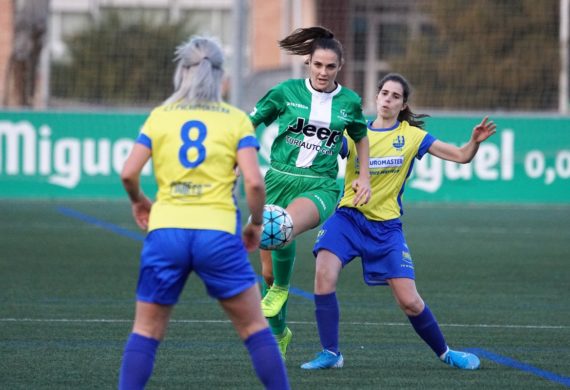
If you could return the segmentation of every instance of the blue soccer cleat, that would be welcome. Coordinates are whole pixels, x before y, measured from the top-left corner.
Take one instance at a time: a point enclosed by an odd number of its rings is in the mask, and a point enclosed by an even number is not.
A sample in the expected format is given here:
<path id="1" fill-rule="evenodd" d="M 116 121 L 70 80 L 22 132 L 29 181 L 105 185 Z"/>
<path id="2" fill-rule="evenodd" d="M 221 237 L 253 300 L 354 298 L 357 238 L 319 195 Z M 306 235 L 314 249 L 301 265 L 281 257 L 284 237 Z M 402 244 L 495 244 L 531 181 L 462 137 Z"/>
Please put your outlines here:
<path id="1" fill-rule="evenodd" d="M 336 354 L 326 349 L 317 354 L 315 359 L 306 363 L 305 363 L 300 366 L 302 369 L 311 370 L 325 369 L 334 368 L 342 368 L 344 363 L 343 357 L 341 353 Z"/>
<path id="2" fill-rule="evenodd" d="M 441 360 L 445 363 L 452 367 L 467 370 L 477 370 L 480 366 L 480 359 L 475 355 L 471 353 L 459 351 L 455 351 L 450 349 Z"/>

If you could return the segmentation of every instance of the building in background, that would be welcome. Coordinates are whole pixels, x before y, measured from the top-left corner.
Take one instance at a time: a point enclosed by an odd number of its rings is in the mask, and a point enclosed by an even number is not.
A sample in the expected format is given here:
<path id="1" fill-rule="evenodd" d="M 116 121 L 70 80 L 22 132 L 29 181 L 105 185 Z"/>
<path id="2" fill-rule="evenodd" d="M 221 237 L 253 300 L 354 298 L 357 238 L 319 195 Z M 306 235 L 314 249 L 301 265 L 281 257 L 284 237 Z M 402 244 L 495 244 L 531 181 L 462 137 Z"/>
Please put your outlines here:
<path id="1" fill-rule="evenodd" d="M 330 28 L 344 45 L 346 60 L 338 81 L 362 94 L 365 112 L 373 113 L 377 81 L 387 73 L 395 71 L 405 74 L 415 88 L 414 105 L 437 110 L 484 111 L 558 111 L 560 94 L 567 95 L 567 66 L 559 59 L 568 57 L 568 42 L 562 39 L 566 9 L 562 6 L 570 0 L 545 0 L 538 2 L 521 2 L 515 5 L 487 0 L 460 2 L 452 0 L 249 0 L 49 0 L 51 9 L 47 44 L 41 67 L 36 108 L 49 107 L 67 108 L 82 107 L 150 107 L 169 93 L 151 85 L 170 87 L 160 73 L 168 73 L 172 52 L 179 38 L 152 33 L 138 42 L 161 52 L 148 55 L 135 46 L 136 42 L 124 27 L 108 41 L 94 39 L 92 43 L 85 36 L 79 41 L 76 36 L 117 14 L 123 24 L 135 23 L 159 26 L 178 24 L 197 34 L 219 36 L 227 56 L 226 70 L 240 86 L 238 106 L 248 111 L 268 88 L 289 77 L 303 77 L 307 74 L 302 58 L 287 55 L 278 48 L 277 41 L 298 27 L 321 25 Z M 13 28 L 11 5 L 33 0 L 0 0 L 0 71 L 4 76 L 11 47 L 11 32 Z M 100 43 L 100 47 L 88 47 L 90 61 L 103 61 L 95 65 L 75 63 L 85 56 L 74 47 L 78 40 L 82 45 Z M 108 94 L 121 89 L 115 83 L 129 81 L 124 94 Z M 141 66 L 148 67 L 138 72 L 140 81 L 134 80 L 131 71 Z M 126 61 L 125 69 L 108 68 L 121 62 Z M 5 89 L 6 77 L 0 77 L 0 93 Z M 154 93 L 142 90 L 145 83 Z M 111 49 L 118 42 L 122 47 Z M 165 58 L 152 63 L 159 56 Z"/>
<path id="2" fill-rule="evenodd" d="M 8 70 L 8 66 L 12 48 L 13 24 L 12 15 L 13 17 L 12 1 L 0 1 L 0 105 L 1 107 L 3 98 L 5 91 L 6 75 Z"/>
<path id="3" fill-rule="evenodd" d="M 246 90 L 243 95 L 243 108 L 248 109 L 271 86 L 289 77 L 304 77 L 306 73 L 302 58 L 287 55 L 278 48 L 277 41 L 298 27 L 322 25 L 332 29 L 345 47 L 347 61 L 338 79 L 343 83 L 360 91 L 369 102 L 373 94 L 375 80 L 388 66 L 381 60 L 382 50 L 373 50 L 377 34 L 386 32 L 396 34 L 403 31 L 418 31 L 417 27 L 411 22 L 419 20 L 413 11 L 414 0 L 400 0 L 396 8 L 388 6 L 373 6 L 378 2 L 334 0 L 251 0 L 247 2 L 248 18 L 245 28 L 247 40 L 239 47 L 232 47 L 232 37 L 236 27 L 232 25 L 234 0 L 51 0 L 51 6 L 47 52 L 42 66 L 50 68 L 48 62 L 65 61 L 69 55 L 68 40 L 94 22 L 99 20 L 112 10 L 128 20 L 143 18 L 156 24 L 182 21 L 199 34 L 218 36 L 230 60 L 237 49 L 243 52 L 245 59 L 243 74 Z M 5 69 L 10 50 L 11 28 L 10 17 L 12 13 L 10 1 L 3 1 L 1 14 L 4 19 L 0 44 L 0 70 Z M 40 107 L 50 107 L 49 83 L 58 83 L 45 74 L 39 81 L 43 86 L 39 90 L 45 101 Z M 407 18 L 411 21 L 405 26 L 393 23 Z M 393 45 L 384 50 L 403 50 Z M 0 80 L 0 91 L 4 90 L 4 80 Z M 232 61 L 228 61 L 229 73 Z M 404 40 L 400 38 L 400 45 L 404 44 Z"/>
<path id="4" fill-rule="evenodd" d="M 53 57 L 58 58 L 66 53 L 66 40 L 81 31 L 93 21 L 98 21 L 111 11 L 115 12 L 126 20 L 136 20 L 142 17 L 150 23 L 163 24 L 183 21 L 194 28 L 202 34 L 217 36 L 227 47 L 231 41 L 232 31 L 232 14 L 233 0 L 51 0 L 50 44 Z"/>

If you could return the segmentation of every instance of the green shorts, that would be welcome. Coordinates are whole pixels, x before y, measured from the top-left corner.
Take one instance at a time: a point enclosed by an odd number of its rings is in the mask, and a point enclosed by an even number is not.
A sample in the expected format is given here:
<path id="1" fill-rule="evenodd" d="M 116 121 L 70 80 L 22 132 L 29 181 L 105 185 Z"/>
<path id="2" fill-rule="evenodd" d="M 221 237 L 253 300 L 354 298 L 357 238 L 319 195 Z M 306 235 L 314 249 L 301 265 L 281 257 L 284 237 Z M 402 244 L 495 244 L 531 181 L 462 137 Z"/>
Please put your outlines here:
<path id="1" fill-rule="evenodd" d="M 319 224 L 323 223 L 334 211 L 338 203 L 340 192 L 340 188 L 337 180 L 329 177 L 322 177 L 298 173 L 301 169 L 290 168 L 290 167 L 279 169 L 272 167 L 267 171 L 265 176 L 266 194 L 266 204 L 275 204 L 285 208 L 295 199 L 300 198 L 306 198 L 311 200 L 317 207 L 320 217 Z"/>

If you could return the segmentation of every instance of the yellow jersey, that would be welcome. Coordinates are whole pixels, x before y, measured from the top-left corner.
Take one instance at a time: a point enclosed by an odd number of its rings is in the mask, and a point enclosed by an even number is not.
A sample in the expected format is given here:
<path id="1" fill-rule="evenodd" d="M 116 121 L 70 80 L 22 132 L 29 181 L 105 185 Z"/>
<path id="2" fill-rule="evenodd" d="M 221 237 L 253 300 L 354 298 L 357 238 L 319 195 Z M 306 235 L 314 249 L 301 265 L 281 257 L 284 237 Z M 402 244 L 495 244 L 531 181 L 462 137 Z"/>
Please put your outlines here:
<path id="1" fill-rule="evenodd" d="M 149 231 L 161 228 L 181 228 L 218 230 L 236 234 L 239 230 L 240 218 L 234 191 L 237 180 L 235 172 L 237 150 L 246 147 L 260 148 L 251 121 L 246 113 L 224 102 L 205 102 L 192 104 L 175 103 L 157 107 L 150 113 L 136 141 L 150 148 L 154 173 L 158 188 L 156 200 L 152 207 L 149 222 Z"/>
<path id="2" fill-rule="evenodd" d="M 398 218 L 403 214 L 402 201 L 405 184 L 412 170 L 415 157 L 420 160 L 436 139 L 431 135 L 418 127 L 410 126 L 407 121 L 397 122 L 392 128 L 379 129 L 371 127 L 371 121 L 368 125 L 368 133 L 370 149 L 369 167 L 372 196 L 368 204 L 356 207 L 367 219 L 375 221 L 384 221 Z M 345 176 L 344 193 L 338 207 L 353 207 L 354 192 L 351 187 L 351 182 L 359 177 L 359 164 L 355 144 L 349 137 L 345 137 L 348 142 L 348 157 Z"/>

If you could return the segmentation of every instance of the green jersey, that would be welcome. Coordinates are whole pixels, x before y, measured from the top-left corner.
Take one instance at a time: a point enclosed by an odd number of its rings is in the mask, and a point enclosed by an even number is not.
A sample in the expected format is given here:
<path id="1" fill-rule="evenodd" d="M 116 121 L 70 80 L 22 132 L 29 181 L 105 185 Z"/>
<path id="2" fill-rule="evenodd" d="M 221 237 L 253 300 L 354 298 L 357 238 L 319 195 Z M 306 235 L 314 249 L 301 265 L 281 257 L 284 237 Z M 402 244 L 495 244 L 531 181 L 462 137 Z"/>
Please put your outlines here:
<path id="1" fill-rule="evenodd" d="M 333 91 L 329 93 L 316 91 L 310 84 L 309 79 L 292 79 L 284 82 L 274 87 L 259 101 L 250 115 L 254 126 L 261 124 L 269 125 L 277 120 L 279 130 L 271 148 L 271 163 L 306 169 L 308 174 L 337 178 L 338 170 L 337 157 L 342 146 L 342 141 L 344 130 L 356 143 L 368 134 L 366 121 L 362 113 L 361 98 L 353 91 L 340 85 Z"/>

